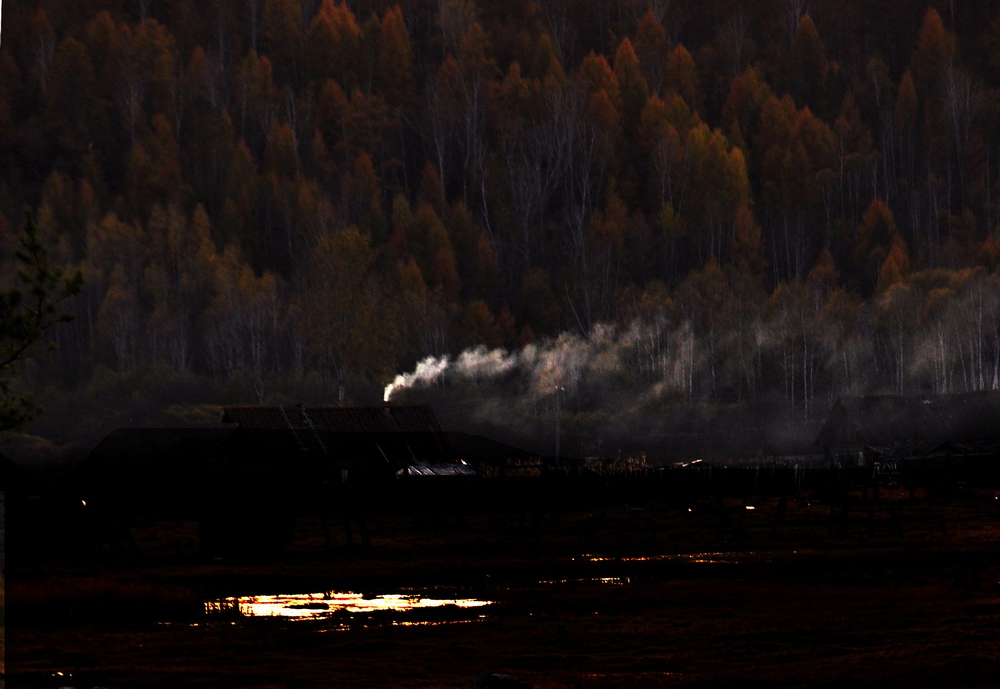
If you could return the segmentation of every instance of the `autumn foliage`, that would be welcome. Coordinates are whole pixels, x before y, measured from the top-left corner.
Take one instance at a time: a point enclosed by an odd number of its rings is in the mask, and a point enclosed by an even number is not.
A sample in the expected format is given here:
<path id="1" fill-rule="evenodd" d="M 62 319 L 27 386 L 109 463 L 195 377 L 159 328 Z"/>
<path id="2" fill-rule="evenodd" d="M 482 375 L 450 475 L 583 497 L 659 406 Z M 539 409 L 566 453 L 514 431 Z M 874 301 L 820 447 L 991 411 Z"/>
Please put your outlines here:
<path id="1" fill-rule="evenodd" d="M 478 343 L 511 348 L 567 330 L 655 321 L 698 350 L 684 389 L 691 396 L 727 399 L 776 389 L 795 405 L 847 391 L 996 388 L 1000 353 L 1000 17 L 993 3 L 813 3 L 765 0 L 748 9 L 741 3 L 538 0 L 533 2 L 268 0 L 158 3 L 95 0 L 9 6 L 0 57 L 0 222 L 34 208 L 41 234 L 64 264 L 81 267 L 87 280 L 51 382 L 75 386 L 103 366 L 122 373 L 156 364 L 222 380 L 239 375 L 258 382 L 317 376 L 343 401 L 425 356 L 447 354 Z"/>

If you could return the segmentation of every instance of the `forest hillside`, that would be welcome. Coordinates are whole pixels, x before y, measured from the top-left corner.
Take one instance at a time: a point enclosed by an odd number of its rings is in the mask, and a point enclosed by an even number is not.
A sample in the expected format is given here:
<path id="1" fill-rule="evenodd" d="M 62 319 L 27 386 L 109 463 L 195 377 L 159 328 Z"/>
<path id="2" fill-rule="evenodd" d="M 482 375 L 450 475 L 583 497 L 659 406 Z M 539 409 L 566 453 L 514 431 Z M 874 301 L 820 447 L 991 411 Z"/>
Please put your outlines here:
<path id="1" fill-rule="evenodd" d="M 383 387 L 422 361 L 439 373 L 404 378 L 402 388 L 461 383 L 496 423 L 503 394 L 517 400 L 505 413 L 535 420 L 568 413 L 592 428 L 610 414 L 764 404 L 800 419 L 818 419 L 840 394 L 983 391 L 1000 385 L 1000 10 L 990 1 L 676 0 L 353 0 L 45 0 L 6 3 L 0 49 L 0 253 L 10 265 L 27 206 L 58 263 L 84 272 L 84 291 L 68 305 L 77 318 L 51 335 L 58 349 L 37 355 L 22 380 L 48 409 L 33 431 L 59 444 L 128 423 L 214 420 L 214 404 L 242 402 L 372 403 Z"/>

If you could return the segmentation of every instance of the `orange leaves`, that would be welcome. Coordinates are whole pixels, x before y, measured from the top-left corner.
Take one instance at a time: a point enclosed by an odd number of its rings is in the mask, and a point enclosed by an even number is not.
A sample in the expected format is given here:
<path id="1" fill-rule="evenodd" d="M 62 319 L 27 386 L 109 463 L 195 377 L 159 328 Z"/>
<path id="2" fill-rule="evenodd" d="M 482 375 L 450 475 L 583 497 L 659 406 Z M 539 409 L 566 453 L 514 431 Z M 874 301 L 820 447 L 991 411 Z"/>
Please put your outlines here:
<path id="1" fill-rule="evenodd" d="M 300 50 L 301 34 L 300 24 L 302 20 L 300 3 L 296 0 L 265 0 L 263 13 L 264 31 L 268 54 L 275 67 L 277 81 L 281 83 L 289 82 L 293 77 Z"/>
<path id="2" fill-rule="evenodd" d="M 128 165 L 129 176 L 128 197 L 132 213 L 141 217 L 155 202 L 164 203 L 180 199 L 186 194 L 180 160 L 180 152 L 170 124 L 162 115 L 156 114 L 153 119 L 151 132 L 133 145 L 129 156 Z"/>
<path id="3" fill-rule="evenodd" d="M 610 95 L 606 90 L 602 89 L 591 94 L 589 101 L 589 114 L 603 136 L 601 138 L 606 139 L 609 143 L 618 138 L 618 129 L 620 125 L 619 112 L 615 107 Z"/>
<path id="4" fill-rule="evenodd" d="M 252 153 L 242 140 L 233 146 L 227 164 L 225 182 L 225 199 L 222 216 L 222 224 L 228 239 L 238 239 L 242 247 L 251 255 L 253 229 L 251 221 L 254 211 L 258 186 L 258 174 Z"/>
<path id="5" fill-rule="evenodd" d="M 714 258 L 709 258 L 703 268 L 691 272 L 679 286 L 676 295 L 677 301 L 687 313 L 688 317 L 703 329 L 710 330 L 723 316 L 722 311 L 731 291 L 719 264 Z"/>
<path id="6" fill-rule="evenodd" d="M 383 209 L 383 195 L 379 178 L 371 157 L 363 151 L 353 159 L 351 170 L 343 185 L 344 206 L 347 212 L 346 221 L 357 224 L 380 243 L 388 237 L 388 230 Z"/>
<path id="7" fill-rule="evenodd" d="M 614 64 L 614 73 L 621 96 L 621 112 L 630 129 L 637 124 L 641 112 L 648 98 L 648 87 L 640 69 L 639 63 L 630 40 L 626 37 L 619 45 L 615 55 Z"/>
<path id="8" fill-rule="evenodd" d="M 578 68 L 576 77 L 578 85 L 585 94 L 592 96 L 596 93 L 603 91 L 606 99 L 610 101 L 613 107 L 617 110 L 621 101 L 618 80 L 604 56 L 590 53 L 583 60 Z"/>
<path id="9" fill-rule="evenodd" d="M 537 110 L 536 97 L 540 87 L 538 79 L 526 79 L 521 76 L 521 69 L 518 63 L 514 62 L 497 88 L 496 99 L 498 107 L 503 109 L 507 118 L 512 120 L 522 117 L 531 117 Z"/>
<path id="10" fill-rule="evenodd" d="M 805 150 L 814 169 L 819 169 L 831 166 L 834 147 L 834 137 L 830 127 L 823 121 L 815 116 L 807 107 L 798 112 L 795 124 L 795 133 Z"/>
<path id="11" fill-rule="evenodd" d="M 334 79 L 328 79 L 322 84 L 317 103 L 317 124 L 324 137 L 325 141 L 330 144 L 344 138 L 346 121 L 349 105 L 348 98 L 338 82 Z"/>
<path id="12" fill-rule="evenodd" d="M 617 77 L 604 57 L 590 52 L 582 61 L 576 73 L 576 87 L 586 100 L 588 125 L 592 128 L 601 153 L 610 155 L 620 139 L 623 122 L 623 99 Z M 636 112 L 637 119 L 642 113 Z M 630 61 L 623 57 L 625 63 Z"/>
<path id="13" fill-rule="evenodd" d="M 388 104 L 393 107 L 404 108 L 411 106 L 414 102 L 417 94 L 416 84 L 413 68 L 413 52 L 401 8 L 397 5 L 386 11 L 380 26 L 378 53 L 376 67 L 381 89 Z"/>
<path id="14" fill-rule="evenodd" d="M 816 109 L 820 106 L 827 70 L 827 62 L 824 46 L 810 16 L 806 14 L 801 18 L 793 39 L 791 54 L 792 74 L 791 86 L 803 105 Z"/>
<path id="15" fill-rule="evenodd" d="M 173 106 L 172 99 L 176 68 L 176 42 L 167 28 L 153 19 L 146 19 L 133 30 L 123 23 L 121 30 L 122 48 L 121 76 L 126 85 L 129 99 L 138 99 L 138 107 L 148 107 L 147 112 L 170 113 Z M 135 108 L 137 103 L 133 100 L 128 103 L 130 108 Z M 129 112 L 127 117 L 132 117 L 135 113 Z"/>
<path id="16" fill-rule="evenodd" d="M 910 263 L 903 240 L 896 234 L 893 239 L 888 253 L 879 271 L 879 277 L 876 289 L 876 293 L 884 293 L 894 285 L 903 283 L 910 271 Z"/>
<path id="17" fill-rule="evenodd" d="M 412 213 L 404 196 L 398 195 L 394 201 L 393 218 L 393 233 L 390 244 L 397 256 L 412 259 L 432 288 L 440 289 L 449 299 L 456 300 L 460 295 L 462 286 L 454 249 L 447 230 L 432 206 L 423 203 Z"/>
<path id="18" fill-rule="evenodd" d="M 84 45 L 70 37 L 61 42 L 51 62 L 50 75 L 50 87 L 47 94 L 49 103 L 53 116 L 63 118 L 79 118 L 91 109 L 95 86 L 94 68 Z M 83 121 L 80 126 L 86 127 L 87 123 Z"/>
<path id="19" fill-rule="evenodd" d="M 531 75 L 544 81 L 552 80 L 559 85 L 565 84 L 567 79 L 561 63 L 558 48 L 549 33 L 543 33 L 539 39 L 537 48 L 533 57 L 530 71 Z"/>
<path id="20" fill-rule="evenodd" d="M 979 263 L 988 270 L 995 273 L 1000 271 L 1000 235 L 994 234 L 987 238 L 981 243 L 978 256 Z"/>
<path id="21" fill-rule="evenodd" d="M 478 75 L 485 78 L 491 77 L 495 71 L 496 66 L 491 54 L 491 47 L 489 39 L 481 24 L 474 21 L 468 28 L 463 36 L 459 45 L 458 61 L 461 67 L 464 76 L 468 79 Z"/>
<path id="22" fill-rule="evenodd" d="M 755 69 L 750 68 L 738 76 L 731 82 L 728 95 L 723 105 L 722 114 L 723 129 L 731 138 L 738 134 L 740 140 L 748 144 L 756 134 L 762 107 L 773 95 L 767 83 L 761 80 Z"/>
<path id="23" fill-rule="evenodd" d="M 877 246 L 887 248 L 896 234 L 896 227 L 893 214 L 882 199 L 876 197 L 871 202 L 862 217 L 861 224 L 858 229 L 859 244 L 869 248 Z"/>
<path id="24" fill-rule="evenodd" d="M 931 157 L 944 158 L 947 154 L 947 133 L 956 103 L 949 90 L 953 90 L 956 64 L 959 60 L 955 35 L 945 28 L 937 11 L 929 7 L 917 36 L 911 60 L 910 70 L 915 90 L 921 101 L 923 118 L 923 144 Z"/>
<path id="25" fill-rule="evenodd" d="M 689 108 L 700 115 L 704 113 L 704 97 L 699 82 L 696 66 L 691 55 L 683 45 L 677 45 L 671 53 L 667 63 L 666 76 L 666 84 L 668 89 L 677 93 L 684 101 Z"/>
<path id="26" fill-rule="evenodd" d="M 652 93 L 659 93 L 664 77 L 664 70 L 669 54 L 670 43 L 663 26 L 656 18 L 652 10 L 648 10 L 639 22 L 633 44 L 636 55 L 639 61 L 642 73 Z"/>
<path id="27" fill-rule="evenodd" d="M 465 346 L 471 346 L 484 345 L 491 348 L 499 347 L 504 344 L 501 329 L 486 303 L 481 300 L 473 300 L 463 310 L 459 319 L 458 327 L 460 338 Z"/>
<path id="28" fill-rule="evenodd" d="M 766 200 L 778 207 L 787 208 L 817 203 L 821 194 L 821 178 L 819 173 L 831 166 L 834 149 L 834 138 L 829 126 L 814 116 L 808 108 L 798 111 L 791 98 L 787 95 L 779 101 L 774 95 L 764 102 L 761 112 L 759 132 L 754 141 L 754 150 L 758 157 Z"/>
<path id="29" fill-rule="evenodd" d="M 620 251 L 624 246 L 628 223 L 628 208 L 616 194 L 610 194 L 603 212 L 596 214 L 589 233 L 589 239 L 595 248 L 606 249 L 616 252 Z"/>
<path id="30" fill-rule="evenodd" d="M 92 281 L 102 283 L 116 267 L 122 268 L 132 284 L 137 283 L 142 272 L 142 267 L 146 259 L 146 237 L 142 226 L 122 221 L 115 213 L 109 213 L 98 222 L 87 226 L 87 275 L 88 285 Z"/>
<path id="31" fill-rule="evenodd" d="M 874 198 L 863 215 L 861 224 L 858 228 L 858 244 L 853 255 L 853 261 L 856 279 L 863 294 L 882 293 L 895 284 L 901 283 L 910 272 L 910 264 L 906 246 L 901 236 L 897 233 L 895 221 L 892 212 L 880 198 Z"/>
<path id="32" fill-rule="evenodd" d="M 649 157 L 649 163 L 653 173 L 647 177 L 651 188 L 651 192 L 660 206 L 666 203 L 680 203 L 679 192 L 683 178 L 685 162 L 680 133 L 669 120 L 669 115 L 664 103 L 654 95 L 647 101 L 640 118 L 640 124 L 637 138 L 641 150 L 645 151 Z"/>
<path id="33" fill-rule="evenodd" d="M 462 286 L 454 253 L 450 247 L 440 247 L 435 254 L 430 273 L 431 286 L 440 287 L 443 293 L 451 300 L 456 301 L 460 295 Z"/>
<path id="34" fill-rule="evenodd" d="M 668 138 L 679 139 L 679 135 L 676 128 L 669 122 L 665 103 L 658 97 L 654 95 L 647 100 L 640 117 L 639 142 L 644 147 L 656 145 L 658 141 Z"/>
<path id="35" fill-rule="evenodd" d="M 376 277 L 374 266 L 376 256 L 368 236 L 355 226 L 342 231 L 326 234 L 320 238 L 310 257 L 305 275 L 307 289 L 300 293 L 297 309 L 304 331 L 306 346 L 317 358 L 322 368 L 335 376 L 339 384 L 339 400 L 345 401 L 347 377 L 352 374 L 383 375 L 392 364 L 394 348 L 399 335 L 394 303 L 388 300 L 385 288 Z"/>
<path id="36" fill-rule="evenodd" d="M 204 49 L 200 46 L 196 46 L 192 52 L 187 68 L 187 84 L 192 96 L 196 96 L 211 100 L 212 84 L 215 70 L 214 66 L 210 61 Z"/>
<path id="37" fill-rule="evenodd" d="M 871 154 L 872 144 L 872 134 L 862 120 L 860 113 L 852 93 L 848 93 L 841 107 L 840 113 L 833 126 L 838 154 L 846 162 L 849 158 L 853 162 L 862 161 Z"/>
<path id="38" fill-rule="evenodd" d="M 277 104 L 277 94 L 271 61 L 267 56 L 259 57 L 254 52 L 249 52 L 243 61 L 241 70 L 238 77 L 242 96 L 239 102 L 240 127 L 243 136 L 254 148 L 265 139 L 270 130 L 276 116 Z"/>
<path id="39" fill-rule="evenodd" d="M 105 88 L 123 48 L 123 41 L 121 33 L 108 10 L 103 10 L 93 17 L 87 25 L 84 32 L 84 39 L 97 72 Z"/>
<path id="40" fill-rule="evenodd" d="M 324 0 L 319 11 L 311 22 L 304 38 L 304 51 L 306 64 L 310 80 L 320 83 L 336 78 L 346 89 L 353 89 L 357 84 L 362 36 L 362 32 L 349 8 L 344 4 L 335 5 L 332 0 Z"/>
<path id="41" fill-rule="evenodd" d="M 944 75 L 944 70 L 956 54 L 956 37 L 944 27 L 940 15 L 933 7 L 929 7 L 924 17 L 923 23 L 917 35 L 911 62 L 911 70 L 918 88 L 934 92 Z"/>
<path id="42" fill-rule="evenodd" d="M 265 149 L 264 160 L 266 169 L 282 177 L 293 180 L 299 174 L 299 161 L 297 143 L 294 133 L 286 121 L 271 128 Z"/>
<path id="43" fill-rule="evenodd" d="M 729 143 L 719 130 L 709 131 L 705 124 L 692 129 L 685 143 L 690 166 L 690 190 L 687 195 L 687 216 L 699 224 L 702 255 L 723 259 L 730 255 L 726 229 L 732 226 L 732 220 L 737 209 L 750 203 L 750 190 L 745 163 L 742 153 L 738 148 L 730 148 Z"/>

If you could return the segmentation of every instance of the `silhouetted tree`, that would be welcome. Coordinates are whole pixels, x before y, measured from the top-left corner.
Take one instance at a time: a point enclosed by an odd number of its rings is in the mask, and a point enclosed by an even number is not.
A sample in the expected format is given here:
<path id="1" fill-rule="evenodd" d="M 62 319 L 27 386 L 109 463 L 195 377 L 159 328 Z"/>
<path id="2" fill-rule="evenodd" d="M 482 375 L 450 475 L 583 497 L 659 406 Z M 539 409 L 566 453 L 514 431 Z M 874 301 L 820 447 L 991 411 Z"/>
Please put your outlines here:
<path id="1" fill-rule="evenodd" d="M 14 380 L 18 364 L 44 336 L 47 331 L 59 324 L 72 320 L 73 315 L 61 309 L 62 302 L 81 292 L 83 275 L 78 271 L 67 274 L 63 270 L 52 265 L 48 251 L 41 241 L 31 212 L 26 212 L 20 247 L 16 252 L 18 285 L 0 291 L 0 431 L 19 430 L 40 411 L 31 393 L 17 389 Z"/>

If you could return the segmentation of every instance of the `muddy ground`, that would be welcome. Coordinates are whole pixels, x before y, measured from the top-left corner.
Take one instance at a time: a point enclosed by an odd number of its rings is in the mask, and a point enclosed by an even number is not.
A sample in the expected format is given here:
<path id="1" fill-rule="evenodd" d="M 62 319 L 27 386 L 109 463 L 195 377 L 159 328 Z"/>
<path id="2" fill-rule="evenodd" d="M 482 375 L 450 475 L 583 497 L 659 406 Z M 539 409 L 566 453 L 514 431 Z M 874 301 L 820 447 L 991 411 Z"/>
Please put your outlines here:
<path id="1" fill-rule="evenodd" d="M 189 521 L 153 521 L 132 527 L 136 550 L 117 548 L 80 560 L 36 564 L 8 573 L 7 683 L 11 687 L 469 687 L 482 672 L 506 672 L 537 688 L 590 688 L 727 686 L 810 687 L 984 687 L 1000 685 L 1000 502 L 997 491 L 961 490 L 933 496 L 884 489 L 877 504 L 858 494 L 832 506 L 809 494 L 779 503 L 779 499 L 704 501 L 681 507 L 654 503 L 575 512 L 452 517 L 369 516 L 370 546 L 347 545 L 340 530 L 330 551 L 317 521 L 301 519 L 285 555 L 276 559 L 205 559 L 197 553 L 197 526 Z M 341 614 L 317 621 L 204 614 L 204 602 L 229 596 L 333 590 L 367 593 L 415 592 L 492 600 L 489 606 L 467 610 L 444 608 L 413 613 Z"/>

